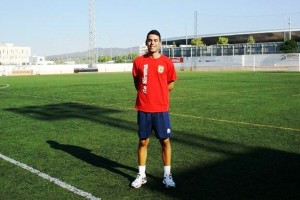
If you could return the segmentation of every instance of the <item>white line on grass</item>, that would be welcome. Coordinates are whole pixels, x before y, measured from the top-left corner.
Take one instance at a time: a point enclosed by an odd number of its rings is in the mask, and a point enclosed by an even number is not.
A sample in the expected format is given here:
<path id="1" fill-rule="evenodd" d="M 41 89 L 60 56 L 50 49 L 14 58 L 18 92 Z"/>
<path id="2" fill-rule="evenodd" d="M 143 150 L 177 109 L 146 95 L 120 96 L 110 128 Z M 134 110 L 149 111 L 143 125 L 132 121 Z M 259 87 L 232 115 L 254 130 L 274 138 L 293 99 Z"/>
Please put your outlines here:
<path id="1" fill-rule="evenodd" d="M 0 157 L 4 160 L 9 162 L 26 170 L 43 178 L 49 181 L 54 183 L 59 186 L 72 192 L 80 196 L 84 197 L 88 199 L 95 200 L 100 200 L 100 198 L 94 196 L 90 193 L 86 192 L 76 188 L 73 186 L 56 178 L 51 177 L 51 176 L 33 168 L 25 164 L 10 158 L 0 153 Z"/>
<path id="2" fill-rule="evenodd" d="M 269 125 L 259 124 L 247 122 L 237 121 L 226 120 L 213 118 L 209 118 L 197 116 L 193 116 L 189 115 L 179 114 L 172 113 L 170 114 L 174 115 L 187 118 L 201 119 L 206 120 L 222 122 L 228 123 L 232 123 L 246 125 L 261 127 L 271 128 L 278 129 L 293 131 L 297 131 L 300 132 L 300 129 L 290 128 L 286 127 L 282 127 Z"/>
<path id="3" fill-rule="evenodd" d="M 10 86 L 9 84 L 0 84 L 0 89 L 2 89 L 6 88 Z"/>
<path id="4" fill-rule="evenodd" d="M 200 116 L 188 115 L 182 114 L 178 114 L 170 112 L 171 115 L 174 115 L 187 118 L 201 119 L 204 120 L 215 121 L 227 123 L 239 124 L 251 126 L 262 127 L 268 128 L 285 130 L 294 131 L 300 132 L 300 129 L 285 127 L 275 126 L 271 125 L 259 124 L 247 122 L 237 121 L 235 121 L 223 119 L 209 118 Z M 34 96 L 22 94 L 17 94 L 20 96 L 27 96 L 31 98 L 35 98 L 42 99 L 49 101 L 66 101 L 65 99 L 53 98 L 54 99 L 49 98 Z M 134 108 L 122 107 L 110 104 L 102 104 L 102 106 L 110 108 L 117 108 L 125 110 L 135 110 Z M 79 103 L 94 105 L 99 105 L 98 101 L 93 103 L 91 102 L 71 101 L 68 102 Z"/>
<path id="5" fill-rule="evenodd" d="M 220 93 L 216 93 L 219 94 L 229 94 L 244 93 L 254 92 L 263 91 L 272 90 L 276 90 L 284 88 L 287 88 L 285 87 L 277 87 L 275 88 L 268 88 L 256 89 L 252 90 L 254 89 L 246 90 L 237 91 L 239 90 L 235 91 L 231 91 Z"/>

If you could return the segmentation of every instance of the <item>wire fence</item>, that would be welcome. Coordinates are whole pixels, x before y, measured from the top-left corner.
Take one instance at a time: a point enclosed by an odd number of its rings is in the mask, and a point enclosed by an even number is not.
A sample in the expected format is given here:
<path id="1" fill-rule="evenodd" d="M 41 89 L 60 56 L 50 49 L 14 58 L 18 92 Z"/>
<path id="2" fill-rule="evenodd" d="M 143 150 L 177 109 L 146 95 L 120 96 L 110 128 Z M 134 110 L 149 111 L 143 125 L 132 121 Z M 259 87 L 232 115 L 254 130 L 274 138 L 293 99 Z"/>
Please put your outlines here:
<path id="1" fill-rule="evenodd" d="M 275 42 L 273 43 L 263 43 L 247 44 L 249 43 L 241 44 L 232 44 L 222 45 L 200 46 L 187 46 L 181 47 L 165 46 L 161 49 L 161 52 L 165 55 L 169 57 L 190 57 L 213 56 L 223 56 L 246 55 L 269 54 L 276 54 L 281 53 L 279 48 L 282 43 L 283 42 Z M 298 53 L 300 48 L 300 43 L 298 43 Z"/>

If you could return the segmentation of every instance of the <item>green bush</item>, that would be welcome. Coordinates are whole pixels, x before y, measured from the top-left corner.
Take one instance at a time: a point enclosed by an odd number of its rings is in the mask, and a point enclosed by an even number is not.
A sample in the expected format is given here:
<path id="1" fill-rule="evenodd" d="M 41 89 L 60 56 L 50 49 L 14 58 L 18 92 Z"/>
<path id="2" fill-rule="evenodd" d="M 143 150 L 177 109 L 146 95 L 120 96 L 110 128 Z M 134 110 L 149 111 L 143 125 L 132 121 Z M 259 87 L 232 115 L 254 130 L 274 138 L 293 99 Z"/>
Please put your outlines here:
<path id="1" fill-rule="evenodd" d="M 279 50 L 283 53 L 297 53 L 298 51 L 298 45 L 296 41 L 294 40 L 286 40 L 283 44 L 279 46 Z"/>

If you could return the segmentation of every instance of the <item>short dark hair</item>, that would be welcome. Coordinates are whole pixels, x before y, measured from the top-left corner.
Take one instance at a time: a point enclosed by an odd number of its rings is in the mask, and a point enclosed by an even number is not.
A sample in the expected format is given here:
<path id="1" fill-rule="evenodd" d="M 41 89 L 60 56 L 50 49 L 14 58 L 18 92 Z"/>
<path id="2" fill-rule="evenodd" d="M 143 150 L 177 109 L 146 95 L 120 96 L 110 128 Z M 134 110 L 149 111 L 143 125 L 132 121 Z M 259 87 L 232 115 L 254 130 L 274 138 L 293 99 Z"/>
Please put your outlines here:
<path id="1" fill-rule="evenodd" d="M 159 40 L 161 40 L 161 36 L 159 32 L 160 31 L 155 30 L 151 30 L 147 35 L 146 40 L 147 43 L 148 36 L 151 34 L 153 34 L 159 36 Z"/>

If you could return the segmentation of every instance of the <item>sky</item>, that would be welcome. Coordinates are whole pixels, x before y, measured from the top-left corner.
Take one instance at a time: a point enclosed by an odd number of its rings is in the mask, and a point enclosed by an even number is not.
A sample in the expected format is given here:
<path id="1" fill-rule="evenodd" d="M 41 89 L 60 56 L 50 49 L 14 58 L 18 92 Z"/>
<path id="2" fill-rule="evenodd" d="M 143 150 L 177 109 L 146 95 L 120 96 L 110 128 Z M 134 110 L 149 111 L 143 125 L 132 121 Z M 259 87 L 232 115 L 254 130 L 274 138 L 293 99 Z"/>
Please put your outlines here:
<path id="1" fill-rule="evenodd" d="M 194 35 L 197 26 L 197 35 L 222 34 L 228 33 L 269 30 L 295 28 L 300 28 L 300 0 L 229 0 L 225 1 L 217 0 L 153 0 L 149 1 L 143 0 L 94 0 L 96 46 L 102 48 L 129 48 L 143 44 L 147 33 L 153 29 L 160 31 L 162 39 Z M 86 51 L 89 47 L 89 0 L 0 0 L 0 43 L 11 43 L 17 46 L 31 47 L 32 55 L 46 56 Z M 197 20 L 194 19 L 197 12 Z"/>

